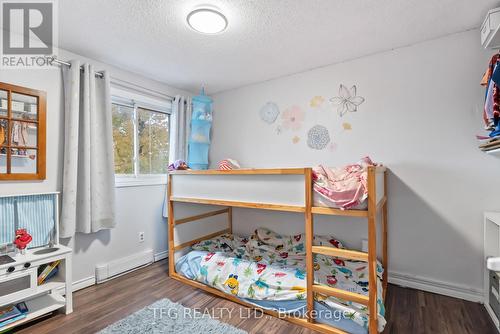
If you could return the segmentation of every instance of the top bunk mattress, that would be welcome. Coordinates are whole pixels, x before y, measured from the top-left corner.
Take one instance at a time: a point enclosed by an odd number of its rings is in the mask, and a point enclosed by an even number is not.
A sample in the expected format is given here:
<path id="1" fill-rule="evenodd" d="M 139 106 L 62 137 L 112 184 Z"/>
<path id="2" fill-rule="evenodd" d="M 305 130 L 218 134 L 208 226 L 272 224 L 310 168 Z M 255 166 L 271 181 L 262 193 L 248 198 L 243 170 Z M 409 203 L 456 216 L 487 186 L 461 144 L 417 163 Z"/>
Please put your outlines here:
<path id="1" fill-rule="evenodd" d="M 385 167 L 374 164 L 369 158 L 365 157 L 355 164 L 348 165 L 340 168 L 317 166 L 313 168 L 269 169 L 244 169 L 225 171 L 214 170 L 196 171 L 171 171 L 169 177 L 169 199 L 173 202 L 183 202 L 257 208 L 283 211 L 304 212 L 307 205 L 306 192 L 304 186 L 304 182 L 312 184 L 312 204 L 316 207 L 323 207 L 347 210 L 367 210 L 368 179 L 373 176 L 375 185 L 375 191 L 373 195 L 377 204 L 385 197 Z M 312 172 L 311 180 L 307 179 L 308 172 Z"/>

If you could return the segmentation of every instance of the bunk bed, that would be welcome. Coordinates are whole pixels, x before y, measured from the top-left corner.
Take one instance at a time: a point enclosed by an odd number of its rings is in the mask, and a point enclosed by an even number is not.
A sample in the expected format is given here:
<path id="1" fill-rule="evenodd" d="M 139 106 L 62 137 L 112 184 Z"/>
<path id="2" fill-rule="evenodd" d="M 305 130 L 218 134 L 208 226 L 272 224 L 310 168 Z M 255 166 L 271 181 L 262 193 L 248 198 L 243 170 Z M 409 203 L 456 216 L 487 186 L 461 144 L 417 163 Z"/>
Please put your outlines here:
<path id="1" fill-rule="evenodd" d="M 267 169 L 245 169 L 225 171 L 216 170 L 194 171 L 173 171 L 169 173 L 167 191 L 168 203 L 169 275 L 174 279 L 251 308 L 255 308 L 260 305 L 187 277 L 176 270 L 176 261 L 187 254 L 186 250 L 193 246 L 208 240 L 215 240 L 232 234 L 233 226 L 233 208 L 237 207 L 298 213 L 304 215 L 305 231 L 305 271 L 306 285 L 304 293 L 307 312 L 301 317 L 291 315 L 284 318 L 289 321 L 323 333 L 347 333 L 346 331 L 335 327 L 330 323 L 321 322 L 309 315 L 320 306 L 315 300 L 319 296 L 329 296 L 364 306 L 368 310 L 367 329 L 368 334 L 379 333 L 379 312 L 383 305 L 387 288 L 388 260 L 387 255 L 387 169 L 382 166 L 369 166 L 367 172 L 367 189 L 368 195 L 365 206 L 361 205 L 349 210 L 325 206 L 314 206 L 313 195 L 313 170 L 309 168 Z M 368 236 L 368 252 L 335 247 L 315 242 L 314 229 L 314 215 L 327 215 L 353 217 L 367 220 Z M 323 256 L 349 261 L 366 263 L 368 273 L 367 292 L 363 294 L 321 284 L 315 282 L 315 256 Z M 179 235 L 177 230 L 186 223 L 205 221 L 219 217 L 221 214 L 227 216 L 227 226 L 220 230 L 186 241 L 178 241 L 190 233 L 198 234 L 201 229 L 197 228 L 184 235 Z M 200 204 L 226 207 L 181 218 L 176 218 L 174 210 L 179 203 Z M 381 258 L 380 264 L 377 259 L 377 230 L 378 220 L 380 224 Z M 283 318 L 283 314 L 271 309 L 263 308 L 264 313 Z M 384 269 L 381 275 L 380 266 Z"/>

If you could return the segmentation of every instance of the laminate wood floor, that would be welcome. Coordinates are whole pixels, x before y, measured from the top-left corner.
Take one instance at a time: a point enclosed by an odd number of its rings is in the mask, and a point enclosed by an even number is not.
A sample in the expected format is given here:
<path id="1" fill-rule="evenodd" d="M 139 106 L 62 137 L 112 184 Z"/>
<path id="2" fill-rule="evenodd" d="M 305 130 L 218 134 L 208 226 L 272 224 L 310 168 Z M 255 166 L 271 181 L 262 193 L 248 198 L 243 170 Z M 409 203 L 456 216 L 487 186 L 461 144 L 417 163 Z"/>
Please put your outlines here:
<path id="1" fill-rule="evenodd" d="M 166 298 L 192 308 L 230 308 L 236 311 L 232 314 L 246 313 L 247 309 L 237 304 L 196 289 L 169 278 L 167 261 L 162 261 L 99 285 L 93 286 L 74 293 L 74 312 L 68 316 L 58 313 L 16 329 L 16 333 L 57 334 L 80 333 L 93 333 L 162 298 Z M 471 334 L 493 334 L 497 332 L 483 305 L 421 291 L 389 285 L 386 304 L 387 310 L 387 323 L 384 333 L 418 334 L 422 333 Z M 224 314 L 220 320 L 252 333 L 310 334 L 315 332 L 279 319 L 266 315 L 244 319 Z"/>

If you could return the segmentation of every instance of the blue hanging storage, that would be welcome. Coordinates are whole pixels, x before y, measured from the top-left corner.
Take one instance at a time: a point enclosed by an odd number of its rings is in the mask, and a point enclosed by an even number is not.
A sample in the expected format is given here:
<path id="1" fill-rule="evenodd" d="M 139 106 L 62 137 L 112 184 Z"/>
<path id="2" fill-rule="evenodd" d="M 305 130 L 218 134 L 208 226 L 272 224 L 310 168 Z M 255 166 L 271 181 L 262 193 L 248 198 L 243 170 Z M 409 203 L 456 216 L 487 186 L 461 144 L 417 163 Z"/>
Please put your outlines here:
<path id="1" fill-rule="evenodd" d="M 212 105 L 213 101 L 210 97 L 205 95 L 203 88 L 200 95 L 193 97 L 192 102 L 192 109 L 191 130 L 189 139 L 188 164 L 191 168 L 197 170 L 208 169 L 208 156 L 210 144 L 210 133 L 212 122 Z"/>

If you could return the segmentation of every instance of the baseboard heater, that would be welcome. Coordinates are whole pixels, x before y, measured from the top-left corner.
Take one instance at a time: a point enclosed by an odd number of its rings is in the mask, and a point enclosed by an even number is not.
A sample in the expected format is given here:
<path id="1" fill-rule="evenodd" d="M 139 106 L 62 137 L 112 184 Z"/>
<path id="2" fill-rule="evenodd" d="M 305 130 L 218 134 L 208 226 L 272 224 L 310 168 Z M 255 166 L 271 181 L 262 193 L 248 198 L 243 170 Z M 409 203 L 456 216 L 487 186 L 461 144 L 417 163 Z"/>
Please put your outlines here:
<path id="1" fill-rule="evenodd" d="M 153 250 L 146 250 L 146 251 L 128 256 L 123 258 L 111 261 L 109 263 L 101 264 L 96 266 L 96 283 L 99 284 L 133 270 L 152 263 L 154 262 Z"/>

